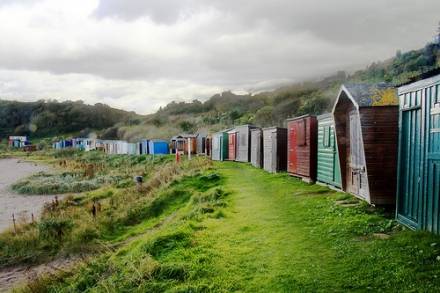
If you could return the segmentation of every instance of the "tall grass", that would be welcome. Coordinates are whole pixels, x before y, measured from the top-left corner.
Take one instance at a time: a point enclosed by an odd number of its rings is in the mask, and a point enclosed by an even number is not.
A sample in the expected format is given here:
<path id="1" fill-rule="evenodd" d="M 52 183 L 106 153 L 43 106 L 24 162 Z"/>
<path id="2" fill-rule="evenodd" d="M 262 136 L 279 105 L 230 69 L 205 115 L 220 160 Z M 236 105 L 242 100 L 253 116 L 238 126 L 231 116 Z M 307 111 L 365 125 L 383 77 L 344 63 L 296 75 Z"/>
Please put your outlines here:
<path id="1" fill-rule="evenodd" d="M 20 263 L 39 263 L 60 253 L 85 252 L 94 251 L 102 249 L 100 242 L 104 240 L 110 240 L 120 235 L 128 228 L 145 220 L 158 218 L 164 213 L 179 207 L 189 200 L 191 193 L 184 190 L 170 190 L 166 189 L 173 183 L 189 176 L 201 176 L 200 172 L 210 168 L 211 163 L 202 157 L 176 164 L 170 156 L 158 157 L 106 156 L 96 153 L 94 154 L 79 154 L 75 157 L 58 159 L 55 164 L 61 165 L 64 169 L 81 174 L 91 164 L 97 165 L 97 174 L 91 179 L 84 179 L 82 175 L 74 175 L 79 178 L 72 178 L 65 174 L 57 175 L 38 174 L 34 180 L 28 179 L 18 184 L 14 188 L 23 192 L 36 193 L 54 193 L 82 191 L 92 189 L 96 190 L 74 195 L 67 196 L 65 200 L 47 205 L 44 210 L 40 221 L 36 223 L 24 223 L 18 228 L 17 233 L 11 230 L 0 234 L 0 267 Z M 139 191 L 131 184 L 123 185 L 124 179 L 131 183 L 134 176 L 140 174 L 146 178 L 144 185 Z M 106 181 L 99 176 L 106 178 L 117 178 L 116 182 Z M 104 187 L 100 184 L 107 183 Z"/>

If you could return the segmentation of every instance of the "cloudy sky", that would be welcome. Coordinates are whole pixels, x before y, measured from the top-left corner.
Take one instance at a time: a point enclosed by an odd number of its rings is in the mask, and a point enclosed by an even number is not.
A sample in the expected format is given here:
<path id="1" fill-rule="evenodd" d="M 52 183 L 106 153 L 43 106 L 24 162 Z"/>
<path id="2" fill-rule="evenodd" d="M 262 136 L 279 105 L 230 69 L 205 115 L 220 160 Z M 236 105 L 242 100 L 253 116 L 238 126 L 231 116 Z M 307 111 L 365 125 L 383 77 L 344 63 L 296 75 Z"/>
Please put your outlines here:
<path id="1" fill-rule="evenodd" d="M 0 98 L 26 101 L 42 99 L 81 99 L 88 103 L 104 102 L 112 106 L 143 113 L 149 113 L 173 100 L 204 99 L 220 91 L 254 92 L 288 82 L 323 76 L 338 70 L 352 70 L 394 55 L 397 49 L 407 50 L 421 47 L 434 36 L 440 17 L 440 0 L 183 0 L 0 0 Z"/>

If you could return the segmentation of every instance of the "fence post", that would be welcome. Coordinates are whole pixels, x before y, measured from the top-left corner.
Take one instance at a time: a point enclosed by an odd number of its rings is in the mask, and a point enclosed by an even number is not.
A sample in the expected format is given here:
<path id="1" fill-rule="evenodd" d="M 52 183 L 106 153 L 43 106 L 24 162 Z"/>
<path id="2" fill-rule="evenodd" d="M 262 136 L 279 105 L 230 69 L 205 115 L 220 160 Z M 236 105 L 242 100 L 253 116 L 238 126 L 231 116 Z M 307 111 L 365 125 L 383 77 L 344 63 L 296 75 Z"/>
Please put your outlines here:
<path id="1" fill-rule="evenodd" d="M 12 217 L 14 229 L 15 234 L 17 234 L 16 221 L 14 213 L 13 212 Z"/>

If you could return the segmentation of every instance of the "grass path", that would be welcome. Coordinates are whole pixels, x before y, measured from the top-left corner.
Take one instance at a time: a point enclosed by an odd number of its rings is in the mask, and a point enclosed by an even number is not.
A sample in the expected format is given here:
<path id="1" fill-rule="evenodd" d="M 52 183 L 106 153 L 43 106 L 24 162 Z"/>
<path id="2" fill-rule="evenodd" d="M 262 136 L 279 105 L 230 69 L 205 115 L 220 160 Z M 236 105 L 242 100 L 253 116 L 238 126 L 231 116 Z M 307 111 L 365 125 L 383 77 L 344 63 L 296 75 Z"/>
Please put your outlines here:
<path id="1" fill-rule="evenodd" d="M 428 233 L 408 231 L 399 226 L 392 218 L 385 217 L 382 211 L 373 208 L 344 193 L 338 193 L 318 185 L 309 185 L 285 174 L 273 175 L 245 164 L 226 162 L 216 162 L 212 170 L 194 177 L 189 177 L 172 185 L 166 192 L 180 194 L 192 194 L 191 199 L 176 209 L 176 215 L 154 229 L 147 229 L 149 221 L 141 223 L 132 232 L 138 236 L 131 238 L 116 251 L 98 257 L 93 261 L 59 279 L 42 280 L 34 286 L 48 292 L 162 292 L 438 292 L 440 287 L 440 237 Z M 336 203 L 342 199 L 351 204 L 345 207 Z"/>
<path id="2" fill-rule="evenodd" d="M 392 228 L 391 221 L 369 210 L 367 206 L 362 204 L 355 208 L 346 208 L 337 206 L 334 201 L 342 195 L 320 186 L 306 184 L 285 175 L 271 175 L 243 164 L 229 163 L 219 163 L 218 167 L 221 174 L 226 177 L 225 188 L 232 192 L 232 206 L 227 217 L 222 221 L 208 220 L 207 228 L 198 234 L 197 241 L 217 252 L 215 266 L 214 283 L 218 283 L 226 290 L 270 292 L 357 290 L 412 289 L 418 288 L 418 278 L 423 279 L 440 272 L 440 266 L 436 263 L 435 256 L 438 252 L 432 244 L 439 239 L 434 236 L 410 232 L 395 232 L 391 239 L 381 240 L 372 236 L 374 232 L 390 232 Z M 424 284 L 424 288 L 438 288 L 439 283 L 434 277 L 429 282 Z M 424 249 L 422 253 L 413 255 L 412 252 Z"/>

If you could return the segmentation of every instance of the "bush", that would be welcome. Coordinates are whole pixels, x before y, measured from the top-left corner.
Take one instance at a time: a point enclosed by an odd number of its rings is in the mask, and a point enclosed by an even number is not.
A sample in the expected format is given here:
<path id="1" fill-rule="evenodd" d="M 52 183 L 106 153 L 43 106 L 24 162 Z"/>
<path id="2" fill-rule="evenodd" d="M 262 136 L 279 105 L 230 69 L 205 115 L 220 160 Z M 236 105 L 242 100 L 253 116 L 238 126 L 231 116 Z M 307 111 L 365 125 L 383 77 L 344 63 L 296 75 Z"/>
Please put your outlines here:
<path id="1" fill-rule="evenodd" d="M 71 231 L 73 227 L 73 221 L 70 219 L 65 219 L 52 217 L 50 218 L 44 219 L 38 224 L 39 234 L 40 232 L 40 237 L 58 240 L 59 241 Z"/>

